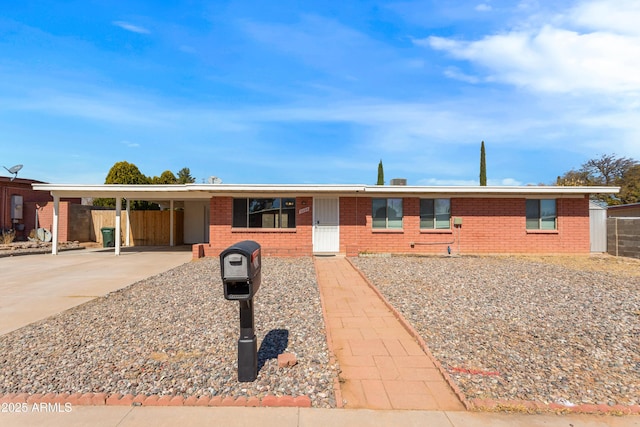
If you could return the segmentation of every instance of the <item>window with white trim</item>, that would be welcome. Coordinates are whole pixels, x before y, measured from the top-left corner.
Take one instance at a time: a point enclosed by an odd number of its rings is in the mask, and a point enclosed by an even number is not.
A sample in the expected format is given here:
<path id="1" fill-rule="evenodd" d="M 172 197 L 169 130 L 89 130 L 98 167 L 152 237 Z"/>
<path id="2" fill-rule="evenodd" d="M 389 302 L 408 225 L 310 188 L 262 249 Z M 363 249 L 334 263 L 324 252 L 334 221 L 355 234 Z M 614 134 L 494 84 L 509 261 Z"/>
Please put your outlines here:
<path id="1" fill-rule="evenodd" d="M 232 226 L 236 228 L 296 228 L 296 217 L 295 198 L 235 198 L 233 201 L 233 215 Z"/>
<path id="2" fill-rule="evenodd" d="M 399 198 L 398 199 L 374 198 L 372 200 L 372 227 L 375 229 L 402 229 L 403 225 L 403 199 Z"/>
<path id="3" fill-rule="evenodd" d="M 526 230 L 557 230 L 556 199 L 528 199 L 526 202 Z"/>
<path id="4" fill-rule="evenodd" d="M 420 199 L 420 229 L 451 229 L 450 217 L 451 219 L 450 199 Z"/>

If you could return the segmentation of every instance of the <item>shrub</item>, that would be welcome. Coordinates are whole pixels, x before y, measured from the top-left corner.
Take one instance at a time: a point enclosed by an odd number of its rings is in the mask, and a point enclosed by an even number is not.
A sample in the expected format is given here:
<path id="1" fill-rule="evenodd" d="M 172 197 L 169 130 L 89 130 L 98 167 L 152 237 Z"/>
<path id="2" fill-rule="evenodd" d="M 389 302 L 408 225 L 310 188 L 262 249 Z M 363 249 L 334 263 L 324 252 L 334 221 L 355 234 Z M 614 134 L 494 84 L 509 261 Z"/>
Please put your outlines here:
<path id="1" fill-rule="evenodd" d="M 13 230 L 2 230 L 1 234 L 0 235 L 0 243 L 3 244 L 9 244 L 13 242 L 15 238 L 15 231 Z"/>

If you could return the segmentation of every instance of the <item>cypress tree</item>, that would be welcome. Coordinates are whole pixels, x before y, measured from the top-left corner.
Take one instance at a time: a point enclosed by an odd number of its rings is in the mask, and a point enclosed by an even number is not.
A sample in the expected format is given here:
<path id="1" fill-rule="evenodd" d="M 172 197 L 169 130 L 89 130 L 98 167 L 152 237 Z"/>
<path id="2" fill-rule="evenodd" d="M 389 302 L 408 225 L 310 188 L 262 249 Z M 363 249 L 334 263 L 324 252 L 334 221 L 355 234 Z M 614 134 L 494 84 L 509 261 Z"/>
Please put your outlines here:
<path id="1" fill-rule="evenodd" d="M 481 144 L 480 161 L 480 173 L 479 177 L 480 181 L 480 186 L 486 186 L 487 184 L 486 169 L 485 148 L 484 142 L 483 140 Z"/>
<path id="2" fill-rule="evenodd" d="M 378 167 L 378 174 L 377 181 L 377 185 L 384 185 L 384 174 L 382 160 L 380 160 Z"/>

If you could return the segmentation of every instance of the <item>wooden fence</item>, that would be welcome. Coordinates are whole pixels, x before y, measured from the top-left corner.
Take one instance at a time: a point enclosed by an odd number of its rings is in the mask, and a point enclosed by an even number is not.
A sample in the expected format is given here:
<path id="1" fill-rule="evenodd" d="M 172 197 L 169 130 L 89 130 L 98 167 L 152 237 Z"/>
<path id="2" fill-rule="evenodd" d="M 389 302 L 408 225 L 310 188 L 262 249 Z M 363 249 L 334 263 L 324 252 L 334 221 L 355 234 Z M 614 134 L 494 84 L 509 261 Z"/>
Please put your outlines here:
<path id="1" fill-rule="evenodd" d="M 130 246 L 161 246 L 170 244 L 170 211 L 166 210 L 164 211 L 131 211 L 130 228 Z M 104 227 L 115 227 L 115 210 L 91 210 L 91 240 L 99 243 L 103 242 L 101 229 Z M 184 211 L 174 211 L 174 245 L 182 245 L 184 241 L 183 233 L 184 227 Z M 125 240 L 127 214 L 125 210 L 121 212 L 122 245 Z"/>

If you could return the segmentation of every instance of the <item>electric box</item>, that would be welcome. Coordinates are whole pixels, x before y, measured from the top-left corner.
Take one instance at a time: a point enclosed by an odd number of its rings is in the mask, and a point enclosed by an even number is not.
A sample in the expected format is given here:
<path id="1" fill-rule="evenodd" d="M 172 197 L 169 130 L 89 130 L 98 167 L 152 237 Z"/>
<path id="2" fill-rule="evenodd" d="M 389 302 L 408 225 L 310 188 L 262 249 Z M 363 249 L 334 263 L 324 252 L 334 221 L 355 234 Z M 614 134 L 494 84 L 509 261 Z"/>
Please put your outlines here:
<path id="1" fill-rule="evenodd" d="M 11 220 L 19 220 L 23 219 L 23 196 L 19 195 L 11 195 Z"/>

